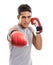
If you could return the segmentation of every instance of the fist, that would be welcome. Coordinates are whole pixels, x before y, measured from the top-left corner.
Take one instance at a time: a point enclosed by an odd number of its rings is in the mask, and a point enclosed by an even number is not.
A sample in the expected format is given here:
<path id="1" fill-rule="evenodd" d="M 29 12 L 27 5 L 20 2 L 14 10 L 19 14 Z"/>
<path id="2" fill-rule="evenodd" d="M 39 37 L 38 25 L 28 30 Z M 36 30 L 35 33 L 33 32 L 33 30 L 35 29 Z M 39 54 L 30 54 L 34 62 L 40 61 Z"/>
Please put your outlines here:
<path id="1" fill-rule="evenodd" d="M 36 33 L 41 33 L 42 31 L 42 27 L 40 22 L 38 18 L 32 18 L 31 20 L 31 24 L 34 25 L 35 25 L 36 29 Z"/>
<path id="2" fill-rule="evenodd" d="M 13 46 L 23 46 L 27 45 L 27 41 L 28 43 L 26 35 L 22 32 L 16 31 L 14 31 L 11 35 L 11 41 Z"/>

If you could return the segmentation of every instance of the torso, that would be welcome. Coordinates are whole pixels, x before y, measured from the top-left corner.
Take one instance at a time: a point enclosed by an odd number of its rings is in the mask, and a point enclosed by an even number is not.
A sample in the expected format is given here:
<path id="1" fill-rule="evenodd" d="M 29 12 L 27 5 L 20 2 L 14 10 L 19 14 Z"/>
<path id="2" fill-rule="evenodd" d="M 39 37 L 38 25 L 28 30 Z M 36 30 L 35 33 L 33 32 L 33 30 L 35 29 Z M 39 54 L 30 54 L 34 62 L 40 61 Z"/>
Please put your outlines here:
<path id="1" fill-rule="evenodd" d="M 21 26 L 17 25 L 15 26 L 18 30 L 19 31 L 24 32 L 22 33 L 26 34 L 28 41 L 29 46 L 17 47 L 10 45 L 10 65 L 32 65 L 31 60 L 31 49 L 33 36 L 32 32 L 29 27 L 27 28 L 22 28 Z"/>

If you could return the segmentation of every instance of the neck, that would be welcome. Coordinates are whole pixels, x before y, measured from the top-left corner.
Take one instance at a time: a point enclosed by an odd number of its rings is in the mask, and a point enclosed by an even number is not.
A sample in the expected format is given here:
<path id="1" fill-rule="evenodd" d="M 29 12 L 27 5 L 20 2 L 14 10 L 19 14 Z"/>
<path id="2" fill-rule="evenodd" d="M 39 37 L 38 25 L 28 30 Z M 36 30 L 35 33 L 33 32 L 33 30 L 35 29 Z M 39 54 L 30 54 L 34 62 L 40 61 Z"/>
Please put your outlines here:
<path id="1" fill-rule="evenodd" d="M 24 27 L 19 23 L 18 25 L 22 28 L 26 29 L 24 28 L 26 27 Z"/>

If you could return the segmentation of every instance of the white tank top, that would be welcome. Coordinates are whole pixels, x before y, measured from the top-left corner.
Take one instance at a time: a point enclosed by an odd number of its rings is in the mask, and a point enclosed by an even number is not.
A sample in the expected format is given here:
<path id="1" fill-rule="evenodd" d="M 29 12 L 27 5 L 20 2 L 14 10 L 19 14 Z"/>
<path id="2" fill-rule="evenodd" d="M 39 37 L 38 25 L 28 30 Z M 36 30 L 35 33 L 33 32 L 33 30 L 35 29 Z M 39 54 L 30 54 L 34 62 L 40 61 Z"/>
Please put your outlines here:
<path id="1" fill-rule="evenodd" d="M 28 38 L 28 42 L 29 46 L 17 47 L 13 46 L 10 44 L 9 46 L 10 50 L 10 54 L 9 65 L 32 65 L 31 56 L 31 51 L 32 41 L 33 35 L 31 30 L 30 27 L 26 28 L 22 28 L 21 26 L 17 25 L 13 26 L 15 27 L 19 30 L 18 31 L 24 32 L 22 33 L 26 34 L 27 38 Z M 9 32 L 10 33 L 12 30 L 9 31 Z"/>

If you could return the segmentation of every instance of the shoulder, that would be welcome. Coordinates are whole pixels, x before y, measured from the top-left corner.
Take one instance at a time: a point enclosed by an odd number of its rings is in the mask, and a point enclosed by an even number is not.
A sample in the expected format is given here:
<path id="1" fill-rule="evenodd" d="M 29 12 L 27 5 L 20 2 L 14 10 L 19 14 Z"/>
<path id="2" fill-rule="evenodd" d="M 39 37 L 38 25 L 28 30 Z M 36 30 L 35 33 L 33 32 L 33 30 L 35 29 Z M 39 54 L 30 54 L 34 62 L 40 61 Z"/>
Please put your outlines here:
<path id="1" fill-rule="evenodd" d="M 15 26 L 11 27 L 8 31 L 8 33 L 10 36 L 12 32 L 17 31 L 18 31 L 18 28 Z"/>
<path id="2" fill-rule="evenodd" d="M 33 34 L 34 30 L 32 27 L 28 27 Z"/>
<path id="3" fill-rule="evenodd" d="M 17 25 L 16 25 L 12 27 L 8 30 L 10 31 L 14 30 L 18 30 Z"/>

